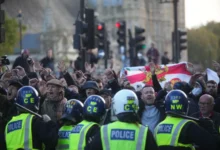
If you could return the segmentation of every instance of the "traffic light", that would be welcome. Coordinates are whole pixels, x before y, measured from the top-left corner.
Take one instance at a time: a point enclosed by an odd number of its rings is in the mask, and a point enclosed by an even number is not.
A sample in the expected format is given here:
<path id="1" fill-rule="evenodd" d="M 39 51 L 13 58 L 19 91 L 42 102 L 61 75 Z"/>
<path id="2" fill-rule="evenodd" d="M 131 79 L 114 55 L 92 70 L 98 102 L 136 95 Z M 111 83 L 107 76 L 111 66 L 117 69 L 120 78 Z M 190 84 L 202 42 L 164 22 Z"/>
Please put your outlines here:
<path id="1" fill-rule="evenodd" d="M 186 50 L 187 48 L 187 32 L 185 31 L 178 30 L 178 39 L 177 37 L 178 42 L 177 40 L 179 47 L 179 52 L 183 51 L 181 50 Z"/>
<path id="2" fill-rule="evenodd" d="M 80 20 L 76 20 L 75 24 L 75 28 L 74 41 L 74 48 L 80 50 L 84 47 L 86 47 L 87 41 L 86 37 L 87 29 L 87 24 L 84 22 Z"/>
<path id="3" fill-rule="evenodd" d="M 146 48 L 146 45 L 141 42 L 145 41 L 145 36 L 143 34 L 145 31 L 145 29 L 140 27 L 135 27 L 135 48 L 137 53 L 139 50 L 142 50 Z"/>
<path id="4" fill-rule="evenodd" d="M 96 34 L 98 38 L 98 50 L 104 51 L 105 50 L 106 36 L 105 27 L 105 23 L 101 22 L 96 25 L 96 29 L 97 33 Z"/>
<path id="5" fill-rule="evenodd" d="M 94 10 L 92 9 L 86 9 L 85 11 L 86 17 L 87 29 L 86 36 L 87 40 L 86 38 L 87 42 L 87 49 L 92 49 L 96 48 L 96 44 L 95 33 L 95 21 Z"/>
<path id="6" fill-rule="evenodd" d="M 115 26 L 118 28 L 117 35 L 118 36 L 117 40 L 119 47 L 123 46 L 126 47 L 126 23 L 123 19 L 123 21 L 116 22 Z"/>
<path id="7" fill-rule="evenodd" d="M 94 10 L 92 9 L 85 9 L 85 21 L 80 20 L 76 20 L 75 26 L 74 43 L 74 48 L 80 50 L 84 47 L 85 48 L 88 50 L 89 49 L 91 49 L 96 48 L 95 30 L 95 23 Z"/>

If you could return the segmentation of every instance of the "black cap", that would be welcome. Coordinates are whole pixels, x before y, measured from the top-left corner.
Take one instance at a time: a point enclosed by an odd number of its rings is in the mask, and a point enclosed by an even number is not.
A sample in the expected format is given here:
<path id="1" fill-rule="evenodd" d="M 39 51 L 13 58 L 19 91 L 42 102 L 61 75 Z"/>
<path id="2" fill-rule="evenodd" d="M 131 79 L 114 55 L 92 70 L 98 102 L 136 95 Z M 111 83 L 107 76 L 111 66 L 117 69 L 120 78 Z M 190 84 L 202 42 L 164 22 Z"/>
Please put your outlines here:
<path id="1" fill-rule="evenodd" d="M 9 86 L 12 86 L 10 85 L 17 87 L 19 89 L 24 85 L 20 82 L 16 80 L 12 80 L 10 81 L 9 82 Z"/>
<path id="2" fill-rule="evenodd" d="M 105 95 L 112 96 L 111 90 L 104 89 L 100 91 L 99 94 L 100 95 Z"/>
<path id="3" fill-rule="evenodd" d="M 99 91 L 99 89 L 98 85 L 96 81 L 86 81 L 86 82 L 83 86 L 83 88 L 84 90 L 89 89 L 94 89 L 98 91 Z"/>

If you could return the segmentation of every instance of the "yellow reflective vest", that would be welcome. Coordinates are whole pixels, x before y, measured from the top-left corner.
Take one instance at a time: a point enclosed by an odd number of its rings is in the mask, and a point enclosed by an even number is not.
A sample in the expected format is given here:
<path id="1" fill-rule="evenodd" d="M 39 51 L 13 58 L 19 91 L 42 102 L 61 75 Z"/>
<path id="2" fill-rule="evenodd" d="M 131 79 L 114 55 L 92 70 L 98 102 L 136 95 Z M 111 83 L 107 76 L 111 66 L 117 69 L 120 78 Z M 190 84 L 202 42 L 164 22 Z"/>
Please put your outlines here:
<path id="1" fill-rule="evenodd" d="M 147 137 L 148 128 L 149 127 L 138 124 L 127 123 L 118 121 L 115 122 L 107 125 L 102 126 L 101 129 L 101 137 L 103 150 L 145 150 Z"/>
<path id="2" fill-rule="evenodd" d="M 58 140 L 58 144 L 56 148 L 58 150 L 69 150 L 69 135 L 71 132 L 73 128 L 73 126 L 71 125 L 65 125 L 61 127 L 58 134 L 59 136 Z"/>
<path id="3" fill-rule="evenodd" d="M 14 116 L 7 124 L 5 130 L 5 135 L 7 150 L 13 150 L 21 148 L 27 150 L 33 150 L 34 148 L 33 149 L 32 131 L 32 123 L 33 115 L 26 113 L 28 114 L 21 114 L 17 116 Z"/>
<path id="4" fill-rule="evenodd" d="M 180 118 L 175 117 L 167 116 L 165 120 L 158 124 L 156 128 L 155 127 L 154 135 L 158 146 L 166 146 L 179 147 L 183 147 L 190 148 L 193 150 L 195 149 L 192 144 L 187 144 L 179 143 L 179 139 L 182 129 L 187 122 L 195 122 L 191 120 Z"/>
<path id="5" fill-rule="evenodd" d="M 86 136 L 88 131 L 93 125 L 97 125 L 97 123 L 91 122 L 84 120 L 83 121 L 76 125 L 72 130 L 69 137 L 70 138 L 69 142 L 70 148 L 72 150 L 84 150 L 84 149 L 86 145 Z"/>

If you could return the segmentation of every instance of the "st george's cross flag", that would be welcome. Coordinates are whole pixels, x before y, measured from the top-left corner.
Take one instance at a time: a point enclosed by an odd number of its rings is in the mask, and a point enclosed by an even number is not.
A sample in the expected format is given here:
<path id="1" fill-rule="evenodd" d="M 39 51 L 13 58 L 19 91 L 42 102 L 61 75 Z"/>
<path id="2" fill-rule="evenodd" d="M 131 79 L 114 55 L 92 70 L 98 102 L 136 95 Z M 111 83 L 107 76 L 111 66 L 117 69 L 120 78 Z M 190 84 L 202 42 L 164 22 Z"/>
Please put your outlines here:
<path id="1" fill-rule="evenodd" d="M 165 84 L 167 82 L 171 82 L 172 85 L 177 82 L 180 81 L 190 82 L 189 81 L 191 77 L 191 73 L 187 70 L 187 63 L 185 62 L 183 62 L 178 64 L 174 64 L 162 65 L 156 66 L 156 72 L 157 78 L 162 88 Z M 133 87 L 137 90 L 142 88 L 145 85 L 152 85 L 152 75 L 150 71 L 150 67 L 148 66 L 141 66 L 137 67 L 127 67 L 122 70 L 121 75 L 124 74 Z"/>

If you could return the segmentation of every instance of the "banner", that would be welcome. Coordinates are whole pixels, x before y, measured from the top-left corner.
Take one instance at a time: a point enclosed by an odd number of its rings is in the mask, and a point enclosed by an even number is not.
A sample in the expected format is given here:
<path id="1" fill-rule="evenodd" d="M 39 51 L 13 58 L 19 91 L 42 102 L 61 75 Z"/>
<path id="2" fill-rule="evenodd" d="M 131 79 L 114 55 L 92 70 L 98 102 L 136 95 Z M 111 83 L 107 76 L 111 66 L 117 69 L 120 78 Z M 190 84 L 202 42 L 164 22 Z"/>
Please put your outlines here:
<path id="1" fill-rule="evenodd" d="M 171 82 L 172 85 L 177 82 L 180 81 L 190 82 L 189 81 L 191 77 L 191 73 L 187 70 L 187 63 L 180 63 L 178 64 L 172 64 L 156 66 L 156 70 L 155 72 L 157 76 L 157 78 L 162 88 L 163 88 L 166 82 Z M 138 90 L 140 89 L 147 84 L 148 85 L 152 85 L 152 75 L 150 71 L 150 67 L 148 66 L 141 66 L 137 67 L 128 67 L 124 68 L 120 75 L 125 74 L 128 80 L 135 89 Z"/>
<path id="2" fill-rule="evenodd" d="M 208 68 L 207 67 L 206 71 L 208 79 L 208 82 L 210 80 L 214 80 L 218 85 L 219 82 L 219 78 L 218 74 L 214 71 Z"/>

